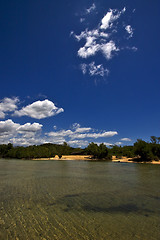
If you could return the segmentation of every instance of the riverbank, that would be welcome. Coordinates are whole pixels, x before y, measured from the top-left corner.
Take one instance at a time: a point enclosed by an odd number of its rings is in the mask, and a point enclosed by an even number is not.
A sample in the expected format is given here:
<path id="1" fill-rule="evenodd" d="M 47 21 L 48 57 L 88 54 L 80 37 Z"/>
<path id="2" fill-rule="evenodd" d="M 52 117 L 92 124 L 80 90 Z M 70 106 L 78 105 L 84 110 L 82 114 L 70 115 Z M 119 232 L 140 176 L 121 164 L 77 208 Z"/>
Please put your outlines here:
<path id="1" fill-rule="evenodd" d="M 60 160 L 58 161 L 65 160 L 78 160 L 76 161 L 80 160 L 85 161 L 93 160 L 92 157 L 93 156 L 87 155 L 62 155 L 62 156 L 60 159 L 57 154 L 55 157 L 47 158 L 35 158 L 31 160 Z"/>
<path id="2" fill-rule="evenodd" d="M 119 159 L 114 156 L 112 156 L 112 162 L 128 163 L 138 163 L 153 164 L 160 164 L 160 161 L 156 161 L 154 160 L 146 162 L 142 162 L 133 160 L 133 158 L 129 158 L 123 157 Z"/>
<path id="3" fill-rule="evenodd" d="M 65 160 L 69 161 L 67 160 L 80 161 L 94 161 L 94 160 L 96 161 L 97 159 L 93 159 L 91 155 L 62 155 L 62 156 L 60 159 L 57 154 L 55 157 L 47 158 L 35 158 L 31 160 L 40 161 L 44 161 L 57 160 L 61 161 L 64 160 L 65 162 Z M 116 158 L 115 156 L 112 156 L 112 162 L 129 163 L 145 163 L 150 164 L 148 163 L 153 164 L 160 164 L 160 161 L 155 161 L 155 160 L 148 162 L 140 162 L 136 161 L 131 158 L 124 157 L 120 158 Z"/>

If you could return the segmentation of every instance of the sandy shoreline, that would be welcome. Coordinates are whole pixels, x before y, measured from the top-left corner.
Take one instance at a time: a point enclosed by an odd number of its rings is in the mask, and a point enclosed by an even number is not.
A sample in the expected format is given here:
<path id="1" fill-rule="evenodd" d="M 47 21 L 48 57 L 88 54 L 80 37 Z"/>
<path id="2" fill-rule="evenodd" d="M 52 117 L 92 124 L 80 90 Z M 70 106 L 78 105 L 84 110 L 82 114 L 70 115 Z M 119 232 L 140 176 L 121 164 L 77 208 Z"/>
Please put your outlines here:
<path id="1" fill-rule="evenodd" d="M 80 161 L 93 161 L 92 156 L 88 155 L 62 155 L 62 158 L 59 158 L 57 154 L 54 158 L 36 158 L 31 160 L 40 161 L 50 161 L 57 160 L 62 161 L 66 160 L 69 161 L 67 160 Z M 160 161 L 156 161 L 154 160 L 150 162 L 137 162 L 132 160 L 132 158 L 129 158 L 123 157 L 119 159 L 114 156 L 112 156 L 112 162 L 129 163 L 139 163 L 156 164 L 160 164 Z"/>
<path id="2" fill-rule="evenodd" d="M 57 154 L 53 159 L 53 157 L 51 158 L 36 158 L 31 160 L 60 160 L 58 161 L 65 160 L 82 160 L 84 161 L 93 160 L 90 155 L 62 155 L 62 156 L 60 159 L 58 156 Z"/>
<path id="3" fill-rule="evenodd" d="M 115 156 L 112 156 L 112 162 L 128 163 L 138 163 L 153 164 L 160 164 L 160 161 L 157 161 L 153 160 L 149 162 L 137 162 L 132 160 L 132 158 L 129 158 L 123 157 L 120 159 L 116 159 Z"/>

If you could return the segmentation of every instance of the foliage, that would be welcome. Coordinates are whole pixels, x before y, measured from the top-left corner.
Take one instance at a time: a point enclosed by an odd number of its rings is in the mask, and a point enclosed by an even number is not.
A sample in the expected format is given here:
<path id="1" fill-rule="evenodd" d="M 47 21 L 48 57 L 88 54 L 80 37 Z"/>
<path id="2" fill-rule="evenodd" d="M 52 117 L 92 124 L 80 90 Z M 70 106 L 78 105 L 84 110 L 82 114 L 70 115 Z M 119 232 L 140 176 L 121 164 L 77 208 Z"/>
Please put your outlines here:
<path id="1" fill-rule="evenodd" d="M 98 146 L 98 145 L 92 142 L 93 143 L 90 143 L 86 149 L 85 148 L 86 153 L 93 156 L 93 158 L 102 159 L 103 159 L 107 158 L 108 154 L 108 150 L 107 148 L 103 143 Z"/>

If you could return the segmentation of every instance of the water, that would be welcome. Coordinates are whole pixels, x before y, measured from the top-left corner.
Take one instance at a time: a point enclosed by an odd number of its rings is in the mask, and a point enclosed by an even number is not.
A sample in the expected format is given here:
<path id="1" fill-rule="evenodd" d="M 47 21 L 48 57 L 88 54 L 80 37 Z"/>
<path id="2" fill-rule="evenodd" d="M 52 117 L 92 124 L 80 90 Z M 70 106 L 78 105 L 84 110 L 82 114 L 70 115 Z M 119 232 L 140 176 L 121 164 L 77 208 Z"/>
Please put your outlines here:
<path id="1" fill-rule="evenodd" d="M 75 240 L 79 239 L 94 240 L 140 240 L 160 240 L 160 165 L 104 162 L 66 161 L 40 161 L 4 160 L 0 159 L 0 240 L 11 240 L 32 240 L 36 239 L 49 240 Z"/>

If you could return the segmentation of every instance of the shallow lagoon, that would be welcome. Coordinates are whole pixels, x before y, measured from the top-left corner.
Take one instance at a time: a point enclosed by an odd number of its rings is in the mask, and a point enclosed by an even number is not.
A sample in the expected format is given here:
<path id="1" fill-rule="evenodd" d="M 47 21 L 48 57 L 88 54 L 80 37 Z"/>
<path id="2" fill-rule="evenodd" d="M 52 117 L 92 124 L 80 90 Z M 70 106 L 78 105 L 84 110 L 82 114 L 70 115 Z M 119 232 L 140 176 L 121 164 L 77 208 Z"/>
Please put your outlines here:
<path id="1" fill-rule="evenodd" d="M 132 239 L 151 240 L 156 240 L 160 239 L 160 165 L 125 163 L 74 161 L 48 161 L 8 160 L 0 159 L 0 239 L 32 240 L 36 239 L 51 240 L 72 240 L 82 239 L 91 240 L 128 240 Z"/>

